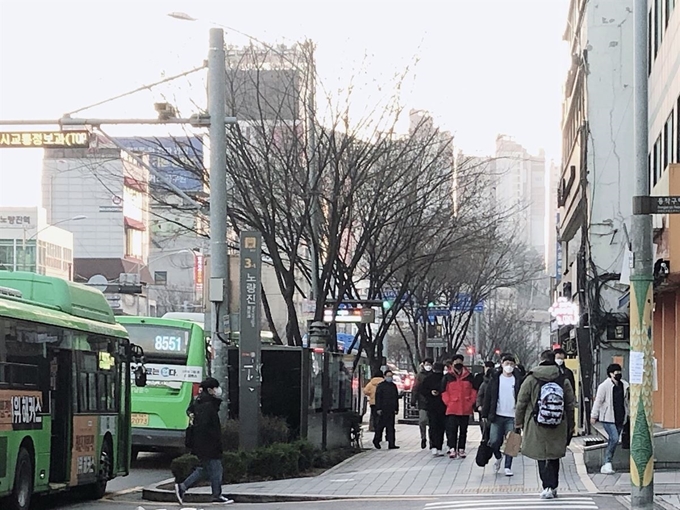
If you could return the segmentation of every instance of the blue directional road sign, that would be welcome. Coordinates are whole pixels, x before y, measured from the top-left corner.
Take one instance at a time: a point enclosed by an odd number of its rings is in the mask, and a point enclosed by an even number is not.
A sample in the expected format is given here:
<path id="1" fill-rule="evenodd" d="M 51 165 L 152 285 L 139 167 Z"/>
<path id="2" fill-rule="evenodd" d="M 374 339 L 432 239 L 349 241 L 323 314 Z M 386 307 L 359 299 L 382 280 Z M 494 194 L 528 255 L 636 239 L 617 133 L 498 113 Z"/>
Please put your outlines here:
<path id="1" fill-rule="evenodd" d="M 459 293 L 456 299 L 452 302 L 451 307 L 451 311 L 470 311 L 472 304 L 472 297 L 468 294 Z M 479 301 L 481 302 L 475 304 L 474 308 L 474 312 L 483 312 L 484 308 L 484 301 Z"/>

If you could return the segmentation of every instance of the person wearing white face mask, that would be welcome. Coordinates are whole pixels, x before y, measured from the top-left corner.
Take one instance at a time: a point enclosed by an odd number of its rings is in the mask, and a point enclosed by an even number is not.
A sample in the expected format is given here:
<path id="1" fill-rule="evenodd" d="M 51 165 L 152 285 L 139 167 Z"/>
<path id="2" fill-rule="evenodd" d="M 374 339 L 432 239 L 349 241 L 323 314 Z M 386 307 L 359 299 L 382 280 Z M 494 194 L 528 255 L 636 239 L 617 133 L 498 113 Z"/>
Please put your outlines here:
<path id="1" fill-rule="evenodd" d="M 502 370 L 494 375 L 487 384 L 481 415 L 483 420 L 488 420 L 491 425 L 489 440 L 489 444 L 492 448 L 496 460 L 494 464 L 495 473 L 499 471 L 501 466 L 501 446 L 506 435 L 515 429 L 515 408 L 519 391 L 522 381 L 522 375 L 516 367 L 516 361 L 513 355 L 507 353 L 502 355 Z M 513 476 L 512 467 L 513 457 L 505 455 L 505 476 Z"/>
<path id="2" fill-rule="evenodd" d="M 198 457 L 200 464 L 182 483 L 175 484 L 175 494 L 178 501 L 182 506 L 184 496 L 187 490 L 204 478 L 208 478 L 211 482 L 212 494 L 212 502 L 227 504 L 234 502 L 221 494 L 222 476 L 223 478 L 221 426 L 219 416 L 222 392 L 218 380 L 208 376 L 200 385 L 200 392 L 186 411 L 190 419 L 190 425 L 187 431 L 187 445 L 190 449 L 192 454 Z"/>
<path id="3" fill-rule="evenodd" d="M 427 430 L 429 425 L 428 418 L 428 402 L 426 397 L 421 394 L 420 387 L 428 375 L 432 373 L 433 364 L 434 360 L 431 358 L 425 358 L 421 365 L 421 371 L 417 374 L 412 391 L 411 390 L 412 399 L 416 399 L 417 406 L 419 411 L 419 425 L 421 441 L 421 449 L 425 449 L 427 446 L 428 431 Z"/>
<path id="4" fill-rule="evenodd" d="M 576 391 L 575 378 L 574 374 L 572 370 L 565 366 L 565 360 L 567 356 L 566 351 L 561 348 L 557 348 L 553 350 L 555 357 L 555 363 L 557 364 L 561 374 L 570 382 L 574 391 Z"/>

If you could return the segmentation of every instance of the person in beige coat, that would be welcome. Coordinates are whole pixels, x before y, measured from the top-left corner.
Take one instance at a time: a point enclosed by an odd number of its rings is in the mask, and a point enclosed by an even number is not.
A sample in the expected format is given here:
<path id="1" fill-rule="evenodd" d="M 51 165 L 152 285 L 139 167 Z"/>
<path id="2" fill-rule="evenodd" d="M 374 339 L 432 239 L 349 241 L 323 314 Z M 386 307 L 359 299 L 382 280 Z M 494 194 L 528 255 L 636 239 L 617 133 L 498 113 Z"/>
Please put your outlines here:
<path id="1" fill-rule="evenodd" d="M 364 394 L 368 397 L 370 408 L 369 431 L 374 431 L 376 426 L 377 414 L 375 408 L 376 390 L 378 385 L 384 381 L 384 378 L 382 372 L 375 372 L 372 377 L 363 389 Z"/>
<path id="2" fill-rule="evenodd" d="M 607 367 L 607 379 L 599 385 L 594 403 L 591 412 L 591 423 L 601 422 L 608 436 L 608 443 L 603 466 L 601 468 L 601 474 L 613 474 L 612 460 L 625 423 L 629 413 L 629 383 L 622 379 L 622 367 L 614 362 Z"/>

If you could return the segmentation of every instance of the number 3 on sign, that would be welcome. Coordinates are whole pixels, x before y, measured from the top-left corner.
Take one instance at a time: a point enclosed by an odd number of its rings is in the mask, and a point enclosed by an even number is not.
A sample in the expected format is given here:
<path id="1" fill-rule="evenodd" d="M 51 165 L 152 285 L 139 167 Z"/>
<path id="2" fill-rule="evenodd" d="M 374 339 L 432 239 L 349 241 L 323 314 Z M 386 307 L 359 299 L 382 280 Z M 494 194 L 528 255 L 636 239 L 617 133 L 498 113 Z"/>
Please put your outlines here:
<path id="1" fill-rule="evenodd" d="M 244 262 L 245 264 L 245 268 L 248 269 L 254 268 L 256 267 L 254 262 L 253 262 L 251 258 L 247 257 L 249 258 L 245 258 Z"/>

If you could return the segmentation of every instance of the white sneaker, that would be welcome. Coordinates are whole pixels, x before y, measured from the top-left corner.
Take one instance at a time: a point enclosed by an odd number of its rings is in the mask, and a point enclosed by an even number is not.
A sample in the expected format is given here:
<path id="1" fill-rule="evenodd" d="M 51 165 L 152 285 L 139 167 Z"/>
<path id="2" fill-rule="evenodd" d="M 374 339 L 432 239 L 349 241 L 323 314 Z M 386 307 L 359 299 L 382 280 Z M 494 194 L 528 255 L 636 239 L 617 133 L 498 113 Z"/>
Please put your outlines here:
<path id="1" fill-rule="evenodd" d="M 514 475 L 514 474 L 511 469 L 507 468 L 505 468 L 505 476 L 510 477 Z"/>
<path id="2" fill-rule="evenodd" d="M 436 448 L 432 448 L 431 451 L 432 456 L 437 456 L 438 454 L 438 450 Z"/>
<path id="3" fill-rule="evenodd" d="M 494 463 L 494 470 L 497 474 L 499 472 L 501 465 L 501 459 L 497 459 Z"/>
<path id="4" fill-rule="evenodd" d="M 438 450 L 436 455 L 437 457 L 441 457 L 445 456 L 445 453 L 443 449 L 442 450 Z"/>
<path id="5" fill-rule="evenodd" d="M 554 497 L 553 493 L 551 488 L 547 488 L 542 491 L 541 496 L 540 494 L 541 499 L 553 499 Z"/>
<path id="6" fill-rule="evenodd" d="M 614 474 L 615 472 L 610 462 L 606 463 L 601 467 L 601 473 L 604 474 Z"/>

